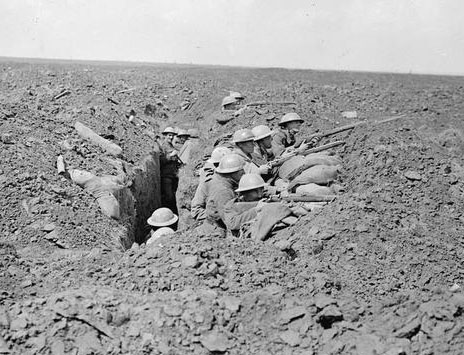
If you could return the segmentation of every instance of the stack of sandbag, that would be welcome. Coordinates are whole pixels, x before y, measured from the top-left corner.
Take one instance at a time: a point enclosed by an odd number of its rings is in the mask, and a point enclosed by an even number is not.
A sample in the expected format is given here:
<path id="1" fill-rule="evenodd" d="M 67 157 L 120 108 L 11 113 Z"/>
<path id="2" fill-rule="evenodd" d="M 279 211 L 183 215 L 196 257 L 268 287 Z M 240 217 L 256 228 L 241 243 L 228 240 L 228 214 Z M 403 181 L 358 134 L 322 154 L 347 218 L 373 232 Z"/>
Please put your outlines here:
<path id="1" fill-rule="evenodd" d="M 99 177 L 85 170 L 71 169 L 69 172 L 72 181 L 92 194 L 96 199 L 102 212 L 107 216 L 116 219 L 120 219 L 120 206 L 118 201 L 115 196 L 118 191 L 124 188 L 124 180 L 125 176 L 121 175 L 115 176 L 105 176 Z"/>
<path id="2" fill-rule="evenodd" d="M 336 180 L 340 166 L 317 165 L 303 171 L 303 172 L 290 181 L 288 188 L 289 191 L 292 191 L 296 188 L 301 185 L 314 184 L 326 186 L 329 185 Z"/>
<path id="3" fill-rule="evenodd" d="M 340 191 L 340 187 L 331 187 L 332 183 L 337 179 L 340 166 L 342 162 L 340 157 L 319 153 L 304 156 L 300 155 L 295 156 L 283 163 L 279 169 L 279 177 L 284 181 L 288 183 L 287 190 L 294 192 L 300 195 L 333 195 Z"/>
<path id="4" fill-rule="evenodd" d="M 340 158 L 336 156 L 331 156 L 326 154 L 318 153 L 313 154 L 309 154 L 305 156 L 297 155 L 291 158 L 282 164 L 279 169 L 278 173 L 280 178 L 288 181 L 291 180 L 298 175 L 303 171 L 314 166 L 319 165 L 334 166 L 343 164 Z"/>

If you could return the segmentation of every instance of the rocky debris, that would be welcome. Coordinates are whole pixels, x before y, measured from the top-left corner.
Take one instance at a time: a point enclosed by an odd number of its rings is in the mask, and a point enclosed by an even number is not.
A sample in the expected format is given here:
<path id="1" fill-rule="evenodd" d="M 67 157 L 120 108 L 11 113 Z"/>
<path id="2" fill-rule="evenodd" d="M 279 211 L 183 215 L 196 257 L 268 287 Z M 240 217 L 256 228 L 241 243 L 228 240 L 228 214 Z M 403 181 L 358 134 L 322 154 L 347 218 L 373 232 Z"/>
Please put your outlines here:
<path id="1" fill-rule="evenodd" d="M 415 181 L 415 180 L 418 181 L 422 180 L 422 177 L 420 173 L 413 171 L 408 171 L 404 174 L 407 179 Z"/>
<path id="2" fill-rule="evenodd" d="M 462 118 L 464 90 L 460 78 L 368 74 L 236 69 L 213 69 L 110 67 L 9 63 L 1 73 L 0 209 L 0 353 L 144 353 L 317 354 L 457 354 L 463 347 L 463 298 L 460 288 L 461 270 L 464 181 L 462 171 Z M 312 118 L 310 124 L 302 126 L 302 136 L 325 131 L 350 123 L 353 118 L 335 117 L 338 112 L 355 111 L 374 121 L 399 113 L 406 113 L 403 119 L 380 126 L 361 126 L 340 136 L 347 144 L 334 150 L 346 163 L 336 180 L 346 186 L 344 196 L 328 205 L 314 207 L 294 225 L 281 230 L 267 242 L 258 244 L 250 240 L 222 239 L 192 234 L 186 210 L 181 211 L 181 233 L 161 248 L 149 250 L 143 244 L 123 253 L 114 250 L 113 242 L 128 233 L 132 224 L 122 217 L 120 223 L 101 215 L 95 198 L 56 173 L 54 163 L 59 155 L 75 166 L 99 176 L 119 174 L 99 147 L 80 137 L 73 128 L 76 118 L 123 148 L 123 159 L 132 166 L 153 148 L 153 141 L 167 123 L 200 128 L 199 148 L 181 174 L 179 205 L 188 207 L 197 177 L 187 175 L 191 167 L 201 166 L 203 155 L 215 142 L 226 145 L 234 129 L 266 123 L 275 128 L 279 118 L 291 108 L 274 105 L 246 110 L 236 117 L 219 113 L 218 105 L 223 95 L 217 87 L 235 87 L 248 93 L 250 100 L 291 100 L 297 104 L 290 109 Z M 72 87 L 72 93 L 56 100 L 52 98 Z M 223 126 L 216 122 L 218 114 L 228 122 Z"/>
<path id="3" fill-rule="evenodd" d="M 211 352 L 216 353 L 221 353 L 226 352 L 229 346 L 228 337 L 223 334 L 222 334 L 215 332 L 211 332 L 201 338 L 200 342 L 205 348 Z"/>

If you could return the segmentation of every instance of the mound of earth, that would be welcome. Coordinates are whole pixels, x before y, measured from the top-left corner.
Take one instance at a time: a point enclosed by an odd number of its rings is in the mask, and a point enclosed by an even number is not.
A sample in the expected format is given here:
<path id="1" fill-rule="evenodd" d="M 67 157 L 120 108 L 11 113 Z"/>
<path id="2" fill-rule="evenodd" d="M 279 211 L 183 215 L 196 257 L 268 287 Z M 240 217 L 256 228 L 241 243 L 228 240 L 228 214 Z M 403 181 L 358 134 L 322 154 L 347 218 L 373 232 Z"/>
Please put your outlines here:
<path id="1" fill-rule="evenodd" d="M 0 66 L 0 334 L 0 353 L 9 354 L 346 354 L 460 354 L 464 348 L 463 239 L 464 176 L 462 119 L 464 90 L 461 78 L 429 76 L 177 66 L 2 62 Z M 236 129 L 263 124 L 275 127 L 282 114 L 293 109 L 308 120 L 301 134 L 309 134 L 364 120 L 366 124 L 336 136 L 347 144 L 332 151 L 344 160 L 339 182 L 346 190 L 335 201 L 300 218 L 296 225 L 283 230 L 265 242 L 198 235 L 187 212 L 197 181 L 196 171 L 216 143 L 225 141 Z M 144 217 L 160 202 L 148 180 L 147 159 L 156 159 L 156 137 L 167 124 L 199 129 L 201 135 L 189 164 L 182 169 L 178 198 L 181 214 L 180 231 L 155 248 L 135 245 L 127 251 L 118 240 L 140 240 L 145 232 Z M 103 216 L 95 198 L 57 172 L 55 163 L 60 154 L 70 166 L 99 175 L 118 175 L 123 167 L 128 179 L 127 212 L 119 221 Z M 246 94 L 247 101 L 294 102 L 290 107 L 274 104 L 252 107 L 222 126 L 217 121 L 221 100 L 231 90 Z M 77 120 L 123 149 L 122 157 L 111 156 L 78 135 L 73 126 Z M 372 122 L 401 113 L 402 119 L 377 125 Z M 146 194 L 151 200 L 140 203 Z"/>

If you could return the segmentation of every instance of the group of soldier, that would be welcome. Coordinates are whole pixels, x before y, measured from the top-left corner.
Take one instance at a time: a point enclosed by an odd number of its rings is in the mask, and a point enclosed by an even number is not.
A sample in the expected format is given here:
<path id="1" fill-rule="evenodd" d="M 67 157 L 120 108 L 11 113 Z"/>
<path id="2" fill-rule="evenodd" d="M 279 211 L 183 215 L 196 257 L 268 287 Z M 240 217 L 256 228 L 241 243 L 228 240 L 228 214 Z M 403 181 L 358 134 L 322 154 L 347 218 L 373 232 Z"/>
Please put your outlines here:
<path id="1" fill-rule="evenodd" d="M 283 114 L 278 124 L 278 129 L 272 131 L 268 126 L 260 125 L 251 129 L 245 128 L 237 130 L 232 137 L 232 141 L 214 149 L 199 173 L 199 182 L 191 206 L 191 217 L 199 222 L 197 228 L 201 233 L 223 235 L 229 232 L 234 235 L 238 235 L 249 222 L 255 220 L 265 207 L 263 196 L 276 193 L 276 189 L 271 183 L 275 181 L 278 167 L 275 162 L 289 154 L 297 154 L 306 150 L 316 143 L 318 139 L 308 142 L 299 140 L 297 135 L 304 120 L 295 112 Z M 179 156 L 182 146 L 189 137 L 189 131 L 168 127 L 162 132 L 163 136 L 160 156 L 162 207 L 156 210 L 147 222 L 152 228 L 148 239 L 154 240 L 157 236 L 172 233 L 177 229 L 178 211 L 176 203 L 176 192 L 179 182 L 178 171 L 182 164 Z M 223 100 L 228 105 L 234 104 L 234 110 L 239 99 L 231 96 Z M 279 209 L 276 215 L 287 216 L 291 213 L 283 213 Z"/>

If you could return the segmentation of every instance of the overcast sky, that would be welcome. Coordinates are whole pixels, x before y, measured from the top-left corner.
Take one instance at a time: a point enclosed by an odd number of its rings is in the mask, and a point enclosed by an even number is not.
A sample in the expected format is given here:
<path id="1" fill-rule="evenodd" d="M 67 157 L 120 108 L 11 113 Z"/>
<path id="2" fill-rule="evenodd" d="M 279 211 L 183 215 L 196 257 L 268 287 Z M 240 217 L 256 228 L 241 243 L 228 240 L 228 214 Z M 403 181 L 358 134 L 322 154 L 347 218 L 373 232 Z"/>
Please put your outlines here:
<path id="1" fill-rule="evenodd" d="M 445 73 L 464 74 L 464 1 L 459 0 L 66 0 L 0 0 L 0 56 L 104 60 L 137 61 L 271 67 L 427 73 Z"/>

